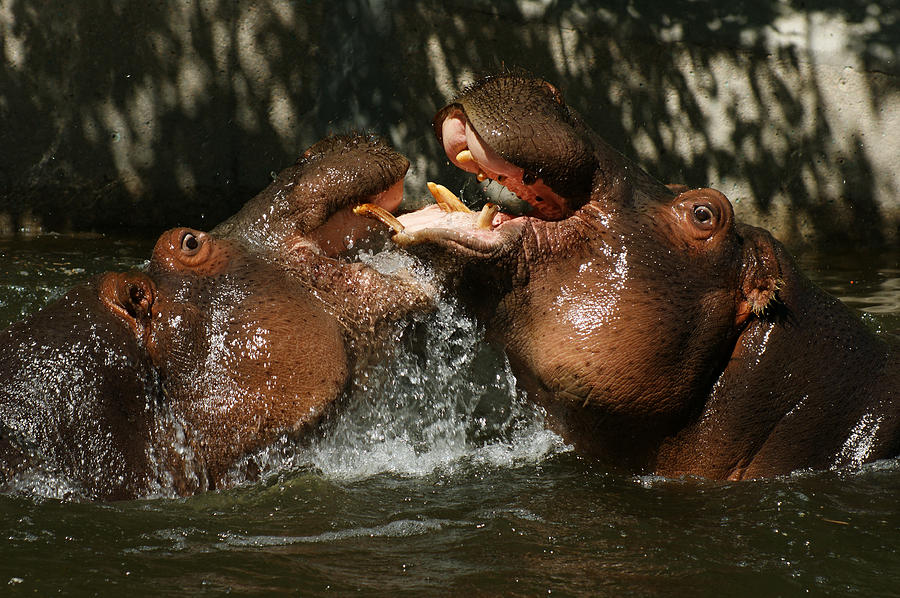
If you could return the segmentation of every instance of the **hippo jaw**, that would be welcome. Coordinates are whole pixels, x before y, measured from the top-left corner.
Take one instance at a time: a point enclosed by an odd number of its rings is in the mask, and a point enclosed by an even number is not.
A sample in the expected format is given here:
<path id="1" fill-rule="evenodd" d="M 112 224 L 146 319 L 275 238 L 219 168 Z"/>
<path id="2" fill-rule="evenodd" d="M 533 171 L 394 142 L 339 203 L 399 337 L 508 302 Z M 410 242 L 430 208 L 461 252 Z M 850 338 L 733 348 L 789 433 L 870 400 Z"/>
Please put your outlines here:
<path id="1" fill-rule="evenodd" d="M 615 196 L 617 201 L 611 205 L 596 205 L 601 211 L 612 210 L 630 202 L 628 187 L 621 187 L 622 172 L 628 172 L 619 155 L 597 138 L 564 103 L 558 90 L 546 81 L 506 75 L 484 79 L 466 89 L 457 100 L 439 111 L 433 121 L 434 131 L 449 160 L 460 169 L 475 174 L 479 181 L 490 179 L 518 198 L 526 209 L 525 215 L 517 216 L 504 204 L 487 204 L 480 214 L 473 214 L 448 190 L 429 182 L 429 188 L 440 208 L 430 207 L 393 219 L 378 210 L 361 210 L 391 226 L 395 233 L 392 241 L 404 247 L 428 245 L 451 255 L 487 258 L 513 250 L 520 245 L 523 231 L 532 229 L 541 235 L 559 236 L 556 225 L 568 221 L 596 196 Z M 595 228 L 603 228 L 604 217 L 597 218 L 595 209 L 586 214 Z"/>
<path id="2" fill-rule="evenodd" d="M 257 252 L 277 257 L 292 253 L 295 249 L 304 248 L 333 257 L 341 255 L 370 240 L 372 245 L 387 240 L 373 233 L 373 228 L 367 220 L 353 214 L 353 208 L 364 203 L 373 203 L 392 213 L 397 210 L 403 197 L 403 182 L 409 166 L 408 160 L 379 138 L 371 135 L 350 134 L 323 139 L 306 150 L 296 163 L 281 171 L 270 185 L 251 200 L 236 214 L 211 231 L 216 237 L 237 239 Z"/>
<path id="3" fill-rule="evenodd" d="M 560 220 L 569 216 L 591 198 L 597 171 L 596 140 L 574 111 L 566 105 L 559 91 L 547 81 L 514 75 L 505 74 L 483 79 L 465 89 L 456 100 L 438 112 L 433 121 L 434 131 L 450 161 L 462 169 L 477 175 L 480 180 L 491 178 L 514 193 L 532 207 L 531 215 L 543 220 Z"/>
<path id="4" fill-rule="evenodd" d="M 505 159 L 486 142 L 468 119 L 464 111 L 456 105 L 452 105 L 450 111 L 442 111 L 440 124 L 436 123 L 435 127 L 440 127 L 440 138 L 446 154 L 452 163 L 462 170 L 475 174 L 480 182 L 486 179 L 491 179 L 506 188 L 531 207 L 530 213 L 534 216 L 546 220 L 558 220 L 571 216 L 572 208 L 568 200 L 555 192 L 540 175 L 532 172 Z"/>
<path id="5" fill-rule="evenodd" d="M 402 202 L 404 179 L 410 163 L 377 136 L 352 134 L 325 138 L 308 148 L 294 166 L 282 172 L 271 186 L 277 188 L 276 197 L 280 195 L 289 201 L 290 207 L 280 218 L 294 227 L 281 242 L 282 248 L 291 252 L 302 247 L 333 257 L 337 257 L 369 241 L 374 245 L 385 240 L 375 233 L 367 220 L 354 214 L 353 208 L 368 203 L 376 205 L 391 213 L 396 212 Z"/>
<path id="6" fill-rule="evenodd" d="M 392 240 L 396 245 L 406 248 L 423 246 L 442 249 L 447 254 L 457 257 L 465 256 L 477 259 L 489 259 L 504 253 L 520 239 L 527 223 L 525 217 L 511 218 L 499 213 L 495 205 L 487 204 L 481 212 L 474 212 L 464 207 L 449 207 L 445 204 L 439 203 L 396 217 L 372 204 L 365 204 L 356 209 L 355 213 L 379 220 L 394 231 Z"/>
<path id="7" fill-rule="evenodd" d="M 348 205 L 338 208 L 321 223 L 304 235 L 296 235 L 286 241 L 286 249 L 291 250 L 306 246 L 325 255 L 336 257 L 370 240 L 373 232 L 367 221 L 354 213 L 355 208 L 364 204 L 372 204 L 378 206 L 391 213 L 395 213 L 403 199 L 403 178 L 385 189 L 366 196 L 350 198 Z"/>

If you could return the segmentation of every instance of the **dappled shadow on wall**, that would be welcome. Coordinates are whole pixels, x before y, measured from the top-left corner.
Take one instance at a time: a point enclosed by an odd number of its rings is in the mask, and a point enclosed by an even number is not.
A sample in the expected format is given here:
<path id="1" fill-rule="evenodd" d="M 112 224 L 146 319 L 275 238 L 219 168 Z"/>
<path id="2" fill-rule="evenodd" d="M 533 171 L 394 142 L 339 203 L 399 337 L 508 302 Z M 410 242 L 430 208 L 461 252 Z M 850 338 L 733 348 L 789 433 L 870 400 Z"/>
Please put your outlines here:
<path id="1" fill-rule="evenodd" d="M 432 114 L 465 84 L 486 73 L 518 67 L 553 81 L 591 126 L 615 146 L 664 181 L 717 186 L 731 198 L 742 217 L 771 225 L 783 240 L 805 235 L 828 241 L 884 242 L 884 230 L 896 229 L 898 181 L 883 150 L 882 126 L 898 93 L 896 66 L 900 17 L 865 2 L 822 2 L 801 13 L 774 2 L 728 3 L 727 8 L 691 2 L 622 1 L 599 8 L 587 0 L 495 5 L 486 1 L 388 3 L 357 0 L 343 3 L 212 0 L 127 6 L 101 0 L 76 4 L 9 0 L 0 15 L 6 61 L 0 80 L 1 147 L 14 147 L 0 164 L 0 210 L 21 221 L 29 212 L 47 228 L 156 228 L 180 224 L 210 229 L 268 183 L 270 175 L 294 161 L 306 147 L 328 133 L 354 129 L 379 132 L 412 160 L 407 201 L 421 200 L 425 179 L 438 179 L 457 189 L 471 184 L 449 166 L 430 131 Z M 822 46 L 822 39 L 843 36 L 837 50 Z M 845 103 L 849 89 L 859 101 Z"/>

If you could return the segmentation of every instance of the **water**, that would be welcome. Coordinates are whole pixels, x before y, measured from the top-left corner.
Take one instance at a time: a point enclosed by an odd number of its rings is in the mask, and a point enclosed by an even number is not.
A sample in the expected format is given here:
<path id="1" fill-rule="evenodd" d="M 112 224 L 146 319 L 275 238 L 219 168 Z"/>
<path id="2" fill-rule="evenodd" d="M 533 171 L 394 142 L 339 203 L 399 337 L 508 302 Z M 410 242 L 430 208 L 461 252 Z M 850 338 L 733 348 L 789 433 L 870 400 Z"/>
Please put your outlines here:
<path id="1" fill-rule="evenodd" d="M 542 425 L 540 413 L 515 395 L 513 379 L 503 357 L 479 342 L 480 330 L 449 304 L 435 317 L 417 326 L 407 342 L 428 342 L 428 360 L 417 356 L 400 343 L 390 362 L 370 370 L 341 412 L 310 445 L 274 447 L 261 457 L 272 469 L 263 480 L 185 499 L 160 498 L 108 504 L 81 503 L 34 496 L 0 496 L 0 595 L 69 595 L 190 596 L 210 594 L 368 595 L 757 596 L 900 596 L 900 510 L 900 458 L 845 471 L 802 473 L 781 479 L 735 483 L 665 479 L 614 473 L 575 455 Z M 0 327 L 23 316 L 95 272 L 141 265 L 153 241 L 46 239 L 0 243 Z M 811 253 L 800 260 L 815 280 L 861 312 L 867 324 L 882 335 L 900 331 L 900 273 L 895 255 L 837 256 Z"/>

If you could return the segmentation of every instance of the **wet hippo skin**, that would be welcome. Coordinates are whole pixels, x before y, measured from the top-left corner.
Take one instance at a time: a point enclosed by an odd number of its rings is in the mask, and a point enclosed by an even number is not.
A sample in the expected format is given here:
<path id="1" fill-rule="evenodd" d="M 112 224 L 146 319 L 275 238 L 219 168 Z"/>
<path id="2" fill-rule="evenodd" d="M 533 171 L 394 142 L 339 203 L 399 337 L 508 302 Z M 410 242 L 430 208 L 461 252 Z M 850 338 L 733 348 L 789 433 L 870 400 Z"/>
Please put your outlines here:
<path id="1" fill-rule="evenodd" d="M 110 500 L 172 492 L 183 495 L 230 485 L 236 471 L 240 480 L 256 466 L 248 456 L 283 436 L 302 439 L 339 400 L 357 368 L 364 367 L 407 314 L 431 308 L 428 296 L 406 280 L 382 275 L 369 267 L 327 255 L 332 234 L 316 235 L 322 223 L 339 229 L 332 217 L 359 200 L 375 200 L 404 177 L 406 160 L 388 152 L 394 166 L 386 175 L 376 157 L 371 164 L 379 179 L 375 185 L 358 185 L 364 177 L 369 137 L 328 139 L 313 147 L 318 158 L 352 155 L 357 175 L 334 180 L 331 167 L 307 163 L 311 152 L 301 159 L 305 180 L 330 180 L 330 187 L 312 185 L 290 196 L 292 212 L 278 212 L 283 193 L 272 194 L 269 207 L 256 198 L 243 213 L 257 216 L 218 236 L 186 228 L 168 230 L 158 239 L 146 272 L 107 273 L 71 290 L 62 299 L 0 333 L 0 487 L 10 487 L 20 478 L 40 476 L 69 482 L 73 496 Z M 341 183 L 350 190 L 341 196 Z"/>
<path id="2" fill-rule="evenodd" d="M 547 410 L 549 422 L 580 451 L 634 472 L 739 479 L 785 474 L 797 469 L 838 467 L 897 455 L 900 450 L 897 351 L 862 325 L 851 311 L 806 279 L 781 244 L 764 230 L 736 223 L 729 199 L 714 189 L 667 188 L 606 144 L 564 103 L 561 92 L 543 80 L 502 74 L 475 83 L 435 116 L 434 129 L 451 162 L 471 173 L 500 182 L 530 205 L 530 213 L 516 217 L 489 205 L 480 215 L 453 208 L 452 200 L 402 216 L 394 225 L 396 242 L 435 262 L 445 273 L 453 291 L 481 318 L 493 340 L 505 349 L 522 387 Z"/>
<path id="3" fill-rule="evenodd" d="M 52 476 L 62 473 L 74 484 L 92 488 L 91 494 L 108 498 L 124 498 L 144 490 L 151 457 L 147 449 L 153 436 L 159 404 L 148 391 L 157 381 L 146 350 L 135 340 L 134 328 L 121 320 L 119 314 L 131 312 L 135 327 L 148 320 L 147 299 L 139 294 L 155 292 L 155 285 L 142 273 L 128 274 L 108 274 L 72 289 L 61 300 L 0 332 L 0 484 L 6 484 L 14 474 L 36 468 Z"/>

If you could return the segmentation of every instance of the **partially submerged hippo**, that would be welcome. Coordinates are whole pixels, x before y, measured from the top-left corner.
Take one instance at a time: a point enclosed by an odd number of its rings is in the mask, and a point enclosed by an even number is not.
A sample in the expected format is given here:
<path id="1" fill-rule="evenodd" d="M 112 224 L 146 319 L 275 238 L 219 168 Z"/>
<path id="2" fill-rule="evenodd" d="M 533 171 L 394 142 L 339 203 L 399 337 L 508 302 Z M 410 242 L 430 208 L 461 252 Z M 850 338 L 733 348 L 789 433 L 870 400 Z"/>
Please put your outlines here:
<path id="1" fill-rule="evenodd" d="M 782 246 L 764 230 L 734 223 L 731 203 L 717 190 L 698 189 L 675 193 L 609 147 L 563 101 L 558 89 L 543 81 L 504 74 L 478 82 L 435 116 L 434 130 L 453 164 L 507 186 L 532 207 L 528 216 L 511 217 L 489 204 L 481 214 L 471 213 L 445 190 L 439 203 L 395 220 L 373 208 L 363 208 L 395 227 L 394 241 L 432 258 L 456 280 L 458 293 L 485 323 L 489 334 L 505 349 L 522 386 L 546 408 L 550 421 L 577 449 L 638 472 L 737 479 L 783 474 L 799 468 L 826 468 L 869 461 L 900 454 L 900 365 L 886 342 L 871 334 L 846 307 L 808 281 Z"/>
<path id="2" fill-rule="evenodd" d="M 0 487 L 26 472 L 70 480 L 76 493 L 82 486 L 90 497 L 121 498 L 149 491 L 151 462 L 171 457 L 158 455 L 149 447 L 157 431 L 159 402 L 151 389 L 157 385 L 157 377 L 145 350 L 137 341 L 134 328 L 150 316 L 145 306 L 152 300 L 153 284 L 146 275 L 109 273 L 72 289 L 62 299 L 0 333 Z M 123 321 L 121 315 L 130 313 L 133 326 Z"/>
<path id="3" fill-rule="evenodd" d="M 285 435 L 297 437 L 317 423 L 344 392 L 356 367 L 362 365 L 397 321 L 410 313 L 429 308 L 429 299 L 418 287 L 363 266 L 321 255 L 332 234 L 317 236 L 318 228 L 357 200 L 377 198 L 379 190 L 359 196 L 355 173 L 365 173 L 365 152 L 355 152 L 356 138 L 325 141 L 326 149 L 313 152 L 319 162 L 347 150 L 355 155 L 357 168 L 342 179 L 349 191 L 342 196 L 332 170 L 315 163 L 302 168 L 307 188 L 291 196 L 294 207 L 306 216 L 293 222 L 276 210 L 280 196 L 273 198 L 271 211 L 254 199 L 255 211 L 268 214 L 273 238 L 289 239 L 296 247 L 290 252 L 232 231 L 227 239 L 188 229 L 174 229 L 161 235 L 145 272 L 107 273 L 75 288 L 58 301 L 0 333 L 0 488 L 28 476 L 42 475 L 72 483 L 72 493 L 96 499 L 117 499 L 174 491 L 181 495 L 228 485 L 230 473 L 248 455 Z M 405 166 L 386 176 L 389 189 L 404 177 Z M 264 228 L 248 226 L 239 231 L 246 235 Z M 331 185 L 314 186 L 316 174 Z M 377 156 L 372 169 L 382 172 Z M 288 266 L 277 258 L 289 254 Z"/>

